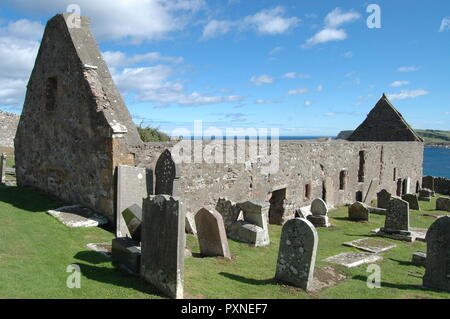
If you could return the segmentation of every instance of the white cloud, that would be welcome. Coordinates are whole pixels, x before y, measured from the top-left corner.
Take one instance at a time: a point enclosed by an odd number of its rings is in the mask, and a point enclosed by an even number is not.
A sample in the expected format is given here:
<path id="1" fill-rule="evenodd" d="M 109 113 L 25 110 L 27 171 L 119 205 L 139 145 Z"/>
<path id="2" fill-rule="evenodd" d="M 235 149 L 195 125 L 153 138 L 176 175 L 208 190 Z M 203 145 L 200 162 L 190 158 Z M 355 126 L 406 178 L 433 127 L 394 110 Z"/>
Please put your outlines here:
<path id="1" fill-rule="evenodd" d="M 203 30 L 203 39 L 207 39 L 223 35 L 229 33 L 232 29 L 241 30 L 253 30 L 261 34 L 270 35 L 276 35 L 285 33 L 297 26 L 300 21 L 300 19 L 296 17 L 289 17 L 285 16 L 285 7 L 280 6 L 270 9 L 262 10 L 253 15 L 249 15 L 242 19 L 233 21 L 227 20 L 210 20 L 205 26 Z"/>
<path id="2" fill-rule="evenodd" d="M 39 47 L 39 41 L 42 36 L 43 26 L 38 22 L 22 19 L 21 20 L 8 22 L 6 25 L 0 26 L 0 106 L 13 106 L 17 108 L 21 106 L 23 102 L 26 90 L 26 85 L 30 76 Z"/>
<path id="3" fill-rule="evenodd" d="M 399 72 L 413 72 L 419 70 L 419 67 L 413 66 L 403 66 L 405 67 L 400 67 L 396 70 Z"/>
<path id="4" fill-rule="evenodd" d="M 346 58 L 351 58 L 353 57 L 353 53 L 352 51 L 348 51 L 342 54 L 342 56 Z"/>
<path id="5" fill-rule="evenodd" d="M 345 77 L 352 77 L 352 76 L 357 74 L 355 73 L 357 72 L 354 71 L 346 73 Z"/>
<path id="6" fill-rule="evenodd" d="M 102 53 L 109 67 L 114 68 L 119 67 L 123 67 L 133 65 L 140 63 L 154 63 L 158 62 L 177 63 L 181 63 L 185 60 L 181 57 L 162 56 L 160 52 L 151 52 L 143 54 L 137 54 L 130 57 L 126 56 L 123 52 L 119 51 L 107 51 Z"/>
<path id="7" fill-rule="evenodd" d="M 332 112 L 327 112 L 329 113 L 324 113 L 323 116 L 328 117 L 333 117 L 337 115 L 336 113 Z"/>
<path id="8" fill-rule="evenodd" d="M 113 1 L 107 0 L 77 0 L 75 3 L 80 6 L 82 15 L 90 17 L 92 22 L 93 31 L 97 38 L 109 40 L 117 40 L 128 39 L 135 43 L 139 43 L 145 40 L 155 40 L 168 37 L 173 32 L 184 29 L 191 19 L 197 12 L 205 7 L 205 0 L 117 0 Z M 34 13 L 39 12 L 47 15 L 52 15 L 56 12 L 64 12 L 69 5 L 75 2 L 72 0 L 58 0 L 60 1 L 48 0 L 33 1 L 25 0 L 5 0 L 18 9 Z"/>
<path id="9" fill-rule="evenodd" d="M 394 87 L 400 87 L 405 85 L 409 85 L 411 83 L 408 81 L 393 81 L 395 82 L 391 83 L 391 86 Z"/>
<path id="10" fill-rule="evenodd" d="M 283 78 L 288 79 L 307 79 L 311 78 L 311 75 L 307 74 L 299 74 L 295 72 L 288 72 L 283 75 Z"/>
<path id="11" fill-rule="evenodd" d="M 307 88 L 300 88 L 296 89 L 290 90 L 286 93 L 289 95 L 301 95 L 306 93 L 310 90 Z"/>
<path id="12" fill-rule="evenodd" d="M 270 54 L 271 56 L 284 50 L 284 48 L 280 46 L 278 46 L 274 48 L 269 52 L 269 56 Z"/>
<path id="13" fill-rule="evenodd" d="M 430 93 L 426 90 L 422 89 L 417 89 L 419 90 L 403 90 L 399 93 L 395 94 L 388 94 L 388 98 L 391 100 L 399 100 L 416 98 L 422 96 L 427 95 Z"/>
<path id="14" fill-rule="evenodd" d="M 318 32 L 312 37 L 308 39 L 304 47 L 310 47 L 314 46 L 318 44 L 324 43 L 332 41 L 339 41 L 347 39 L 347 34 L 345 30 L 341 29 L 334 29 L 326 28 Z"/>
<path id="15" fill-rule="evenodd" d="M 244 19 L 244 23 L 255 28 L 259 33 L 264 34 L 282 34 L 286 32 L 297 25 L 300 19 L 296 17 L 285 17 L 285 8 L 280 6 L 271 9 L 263 10 L 259 12 L 254 15 L 248 16 Z"/>
<path id="16" fill-rule="evenodd" d="M 251 83 L 256 86 L 262 86 L 260 85 L 270 84 L 274 82 L 274 79 L 268 75 L 264 74 L 263 75 L 257 76 L 252 76 L 250 80 Z"/>
<path id="17" fill-rule="evenodd" d="M 310 101 L 305 101 L 304 104 L 305 107 L 309 107 L 312 106 L 312 102 Z"/>
<path id="18" fill-rule="evenodd" d="M 328 42 L 333 41 L 341 41 L 347 39 L 347 32 L 343 29 L 337 29 L 341 26 L 358 20 L 362 16 L 357 12 L 351 10 L 347 12 L 343 12 L 340 8 L 336 8 L 327 15 L 324 20 L 324 28 L 316 33 L 313 37 L 309 38 L 303 46 L 306 48 L 314 46 L 319 44 Z"/>
<path id="19" fill-rule="evenodd" d="M 277 100 L 268 100 L 262 99 L 258 99 L 253 103 L 258 104 L 276 104 L 280 102 Z"/>
<path id="20" fill-rule="evenodd" d="M 359 13 L 355 11 L 342 12 L 341 8 L 336 8 L 327 15 L 325 19 L 325 25 L 329 28 L 336 28 L 344 24 L 353 22 L 357 20 L 361 17 L 360 13 Z"/>
<path id="21" fill-rule="evenodd" d="M 323 85 L 319 85 L 317 88 L 317 90 L 318 92 L 322 92 L 323 90 Z"/>
<path id="22" fill-rule="evenodd" d="M 444 17 L 441 22 L 441 26 L 440 27 L 439 32 L 443 32 L 447 30 L 450 30 L 450 17 Z"/>

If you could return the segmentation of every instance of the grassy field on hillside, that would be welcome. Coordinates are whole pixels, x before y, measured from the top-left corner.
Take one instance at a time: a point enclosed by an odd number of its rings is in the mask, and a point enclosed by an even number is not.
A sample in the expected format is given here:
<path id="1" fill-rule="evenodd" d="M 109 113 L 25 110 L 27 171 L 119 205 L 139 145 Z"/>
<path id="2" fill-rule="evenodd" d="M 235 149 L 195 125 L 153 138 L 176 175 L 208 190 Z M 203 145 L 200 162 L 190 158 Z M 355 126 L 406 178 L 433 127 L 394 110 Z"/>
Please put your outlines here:
<path id="1" fill-rule="evenodd" d="M 67 228 L 45 212 L 63 205 L 29 189 L 0 186 L 0 298 L 161 298 L 154 289 L 137 278 L 124 275 L 113 267 L 108 259 L 85 248 L 88 243 L 110 242 L 114 234 L 100 228 L 78 229 Z M 273 281 L 275 271 L 281 226 L 270 226 L 271 244 L 267 247 L 253 248 L 248 245 L 229 240 L 233 260 L 217 258 L 185 258 L 185 298 L 450 298 L 450 294 L 422 289 L 421 285 L 424 269 L 410 264 L 411 256 L 415 251 L 425 251 L 426 245 L 421 242 L 411 243 L 399 242 L 386 239 L 381 240 L 397 244 L 397 248 L 382 254 L 384 260 L 379 262 L 382 272 L 382 289 L 370 289 L 366 287 L 367 264 L 351 269 L 335 266 L 336 270 L 345 275 L 347 279 L 316 294 L 308 294 L 299 289 L 279 284 Z M 322 261 L 327 257 L 356 249 L 343 246 L 343 242 L 371 236 L 370 231 L 384 224 L 384 216 L 372 215 L 369 223 L 355 223 L 347 220 L 347 208 L 343 207 L 329 214 L 333 228 L 319 230 L 319 244 L 316 269 L 332 265 Z M 411 211 L 411 227 L 428 227 L 435 219 L 422 214 L 444 214 L 433 209 L 435 202 L 429 203 L 421 202 L 423 211 Z M 67 288 L 66 281 L 69 275 L 66 271 L 70 264 L 79 264 L 82 274 L 80 290 Z M 187 235 L 188 246 L 196 256 L 199 250 L 195 236 Z"/>

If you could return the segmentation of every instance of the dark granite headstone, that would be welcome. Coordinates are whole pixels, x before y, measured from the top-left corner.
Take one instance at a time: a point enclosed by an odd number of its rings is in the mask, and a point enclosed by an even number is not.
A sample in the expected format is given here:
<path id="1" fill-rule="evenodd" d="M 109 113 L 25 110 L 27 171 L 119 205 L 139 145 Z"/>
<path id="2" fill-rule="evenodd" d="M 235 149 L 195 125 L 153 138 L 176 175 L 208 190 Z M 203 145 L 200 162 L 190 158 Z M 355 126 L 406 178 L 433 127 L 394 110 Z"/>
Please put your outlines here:
<path id="1" fill-rule="evenodd" d="M 434 194 L 435 190 L 435 178 L 432 176 L 424 176 L 422 179 L 422 188 L 425 188 L 431 190 Z"/>
<path id="2" fill-rule="evenodd" d="M 438 210 L 450 212 L 450 198 L 446 197 L 441 197 L 437 199 L 436 204 L 436 210 Z"/>
<path id="3" fill-rule="evenodd" d="M 450 216 L 445 216 L 436 220 L 429 228 L 426 237 L 427 247 L 427 251 L 425 264 L 426 270 L 423 280 L 423 285 L 427 287 L 450 292 Z"/>
<path id="4" fill-rule="evenodd" d="M 275 277 L 278 280 L 306 290 L 310 290 L 313 280 L 318 242 L 318 236 L 315 227 L 308 221 L 304 219 L 296 218 L 286 222 L 282 229 L 276 272 Z"/>
<path id="5" fill-rule="evenodd" d="M 409 204 L 410 209 L 416 210 L 420 210 L 419 201 L 418 196 L 414 194 L 406 194 L 402 196 L 402 199 L 408 202 Z"/>
<path id="6" fill-rule="evenodd" d="M 156 180 L 155 187 L 155 195 L 164 194 L 162 195 L 178 196 L 178 182 L 177 167 L 175 163 L 169 150 L 166 149 L 160 156 L 157 161 L 155 168 L 155 176 Z"/>
<path id="7" fill-rule="evenodd" d="M 389 203 L 389 202 L 391 199 L 392 195 L 386 190 L 384 189 L 377 193 L 377 207 L 380 208 L 384 209 L 388 209 Z"/>
<path id="8" fill-rule="evenodd" d="M 112 241 L 112 261 L 114 265 L 138 276 L 140 272 L 141 254 L 139 243 L 129 238 L 125 237 L 126 238 L 114 238 Z"/>
<path id="9" fill-rule="evenodd" d="M 185 236 L 185 216 L 181 204 L 177 199 L 167 195 L 156 195 L 144 199 L 143 206 L 142 235 L 141 247 L 142 251 L 141 270 L 141 276 L 163 293 L 172 298 L 183 298 L 184 272 Z"/>

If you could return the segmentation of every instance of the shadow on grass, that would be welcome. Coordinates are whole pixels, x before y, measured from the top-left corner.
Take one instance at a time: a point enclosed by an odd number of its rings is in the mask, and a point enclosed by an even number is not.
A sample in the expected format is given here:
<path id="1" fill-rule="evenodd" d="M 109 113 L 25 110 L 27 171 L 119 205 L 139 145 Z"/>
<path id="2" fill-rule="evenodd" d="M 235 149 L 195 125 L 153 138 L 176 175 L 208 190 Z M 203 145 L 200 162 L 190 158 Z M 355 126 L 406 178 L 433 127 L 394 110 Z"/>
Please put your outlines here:
<path id="1" fill-rule="evenodd" d="M 127 288 L 131 288 L 143 293 L 154 295 L 158 296 L 162 298 L 168 298 L 163 295 L 155 288 L 138 277 L 134 277 L 121 273 L 120 271 L 113 268 L 95 266 L 86 264 L 79 263 L 77 264 L 80 268 L 82 275 L 89 279 L 100 282 L 121 287 Z"/>
<path id="2" fill-rule="evenodd" d="M 254 285 L 262 285 L 275 284 L 277 283 L 275 279 L 274 278 L 262 280 L 256 279 L 248 278 L 241 276 L 233 274 L 221 272 L 219 274 L 229 279 L 236 280 L 234 281 L 239 281 L 243 283 Z"/>
<path id="3" fill-rule="evenodd" d="M 83 261 L 87 262 L 91 264 L 99 264 L 104 263 L 110 261 L 107 257 L 98 252 L 92 251 L 81 251 L 74 255 L 74 258 Z"/>
<path id="4" fill-rule="evenodd" d="M 384 288 L 390 288 L 404 290 L 417 290 L 424 291 L 423 287 L 418 285 L 406 284 L 398 284 L 390 283 L 382 281 L 381 283 L 381 287 Z M 352 279 L 359 280 L 366 282 L 367 282 L 367 277 L 359 275 L 355 276 L 354 275 Z"/>
<path id="5" fill-rule="evenodd" d="M 410 261 L 405 261 L 399 260 L 392 258 L 390 258 L 388 259 L 398 263 L 399 265 L 406 266 L 411 266 L 414 264 Z"/>
<path id="6" fill-rule="evenodd" d="M 32 212 L 41 212 L 58 207 L 62 203 L 57 201 L 50 198 L 42 193 L 27 187 L 7 187 L 0 184 L 0 201 L 7 203 L 11 205 L 20 209 Z"/>

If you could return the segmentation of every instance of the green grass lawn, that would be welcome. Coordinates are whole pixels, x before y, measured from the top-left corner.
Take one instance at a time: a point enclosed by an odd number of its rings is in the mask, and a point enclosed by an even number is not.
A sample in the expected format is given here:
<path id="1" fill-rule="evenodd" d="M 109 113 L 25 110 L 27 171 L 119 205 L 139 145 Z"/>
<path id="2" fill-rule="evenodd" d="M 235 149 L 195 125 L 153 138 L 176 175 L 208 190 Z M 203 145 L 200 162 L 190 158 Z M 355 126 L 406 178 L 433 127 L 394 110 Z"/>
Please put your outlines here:
<path id="1" fill-rule="evenodd" d="M 78 229 L 67 228 L 44 211 L 63 205 L 29 189 L 0 186 L 0 298 L 160 298 L 151 287 L 137 278 L 127 276 L 116 270 L 106 258 L 85 248 L 87 243 L 110 242 L 114 234 L 100 228 Z M 382 254 L 385 260 L 379 262 L 382 272 L 382 289 L 370 289 L 366 287 L 367 264 L 349 270 L 335 265 L 338 271 L 346 275 L 347 279 L 316 294 L 308 294 L 299 289 L 276 283 L 272 280 L 275 272 L 281 226 L 270 226 L 271 244 L 267 247 L 252 248 L 248 245 L 229 240 L 233 260 L 217 258 L 185 258 L 185 298 L 450 298 L 450 294 L 421 289 L 421 285 L 424 269 L 410 264 L 411 256 L 416 250 L 426 251 L 426 245 L 420 242 L 409 243 L 380 239 L 397 244 L 397 248 Z M 347 220 L 347 208 L 343 207 L 330 213 L 330 220 L 334 227 L 327 229 L 318 229 L 319 244 L 316 268 L 332 265 L 322 260 L 339 253 L 359 250 L 343 246 L 343 242 L 370 236 L 370 231 L 384 224 L 384 216 L 372 215 L 370 223 L 355 223 Z M 432 209 L 436 202 L 429 203 L 421 202 L 422 211 L 411 211 L 411 227 L 428 227 L 435 219 L 421 214 L 445 214 Z M 80 290 L 67 288 L 66 281 L 69 274 L 65 271 L 70 264 L 79 264 L 82 274 Z M 187 235 L 188 247 L 195 253 L 200 252 L 195 236 Z"/>

